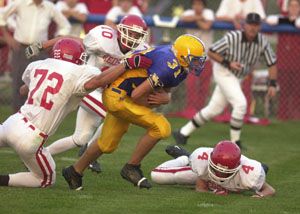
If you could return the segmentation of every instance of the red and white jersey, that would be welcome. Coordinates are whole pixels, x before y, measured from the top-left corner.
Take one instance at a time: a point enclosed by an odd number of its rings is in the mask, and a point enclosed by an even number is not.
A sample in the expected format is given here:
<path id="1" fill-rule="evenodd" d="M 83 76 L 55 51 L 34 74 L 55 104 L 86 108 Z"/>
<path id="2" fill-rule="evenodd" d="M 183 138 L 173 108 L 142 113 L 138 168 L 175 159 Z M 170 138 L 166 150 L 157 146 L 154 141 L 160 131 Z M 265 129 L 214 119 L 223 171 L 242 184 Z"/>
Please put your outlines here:
<path id="1" fill-rule="evenodd" d="M 100 74 L 100 70 L 94 67 L 86 65 L 78 65 L 68 62 L 50 58 L 48 59 L 34 62 L 29 64 L 23 74 L 22 79 L 29 88 L 28 98 L 24 105 L 21 108 L 21 113 L 42 132 L 49 135 L 53 134 L 63 119 L 72 111 L 76 110 L 83 97 L 90 92 L 85 90 L 84 85 L 90 79 Z"/>
<path id="2" fill-rule="evenodd" d="M 89 57 L 87 64 L 94 66 L 101 69 L 102 72 L 109 68 L 118 64 L 125 56 L 133 53 L 133 51 L 130 51 L 125 54 L 121 51 L 118 40 L 118 32 L 110 27 L 106 25 L 100 25 L 89 31 L 89 32 L 83 39 L 84 50 L 88 53 Z M 88 95 L 83 99 L 80 105 L 82 107 L 87 111 L 95 115 L 100 117 L 105 118 L 106 114 L 106 110 L 102 102 L 102 88 L 99 88 Z M 142 43 L 136 50 L 144 50 L 150 47 L 146 43 Z"/>
<path id="3" fill-rule="evenodd" d="M 121 51 L 118 40 L 118 32 L 110 27 L 106 25 L 99 25 L 91 30 L 83 39 L 83 44 L 85 50 L 89 56 L 88 64 L 99 68 L 103 71 L 112 66 L 119 64 L 119 61 L 127 55 L 132 54 L 133 51 L 130 51 L 125 54 Z M 142 43 L 136 50 L 144 50 L 150 47 L 146 43 Z"/>
<path id="4" fill-rule="evenodd" d="M 234 192 L 239 192 L 247 190 L 251 190 L 256 191 L 260 190 L 262 186 L 265 181 L 265 173 L 262 167 L 260 162 L 248 158 L 243 155 L 241 157 L 241 167 L 234 177 L 226 181 L 217 184 L 212 181 L 209 176 L 208 171 L 208 158 L 214 148 L 208 148 L 202 147 L 197 149 L 193 152 L 189 158 L 189 164 L 194 172 L 202 179 L 207 182 L 208 187 L 212 190 L 216 189 L 220 186 L 225 189 Z"/>

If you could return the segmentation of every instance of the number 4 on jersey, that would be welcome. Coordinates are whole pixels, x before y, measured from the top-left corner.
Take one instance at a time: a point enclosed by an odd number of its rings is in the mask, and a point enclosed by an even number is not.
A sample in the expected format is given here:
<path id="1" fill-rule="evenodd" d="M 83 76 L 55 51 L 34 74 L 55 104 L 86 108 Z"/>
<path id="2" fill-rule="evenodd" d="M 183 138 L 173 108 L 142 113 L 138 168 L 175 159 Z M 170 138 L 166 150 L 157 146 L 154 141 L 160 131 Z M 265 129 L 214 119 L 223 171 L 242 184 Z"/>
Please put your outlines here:
<path id="1" fill-rule="evenodd" d="M 244 170 L 246 174 L 249 174 L 250 170 L 253 171 L 254 169 L 254 167 L 243 165 L 242 166 L 243 171 Z"/>
<path id="2" fill-rule="evenodd" d="M 202 156 L 200 155 L 198 155 L 198 159 L 204 160 L 208 160 L 208 154 L 205 152 L 203 152 Z"/>

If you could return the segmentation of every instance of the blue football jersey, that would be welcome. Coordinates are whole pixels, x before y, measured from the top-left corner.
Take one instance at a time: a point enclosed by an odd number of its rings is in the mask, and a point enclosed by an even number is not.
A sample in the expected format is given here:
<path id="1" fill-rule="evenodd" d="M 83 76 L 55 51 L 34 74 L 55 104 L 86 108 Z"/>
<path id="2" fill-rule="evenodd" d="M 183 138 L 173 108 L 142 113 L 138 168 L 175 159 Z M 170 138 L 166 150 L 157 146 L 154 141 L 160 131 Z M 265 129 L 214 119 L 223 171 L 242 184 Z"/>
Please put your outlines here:
<path id="1" fill-rule="evenodd" d="M 167 45 L 163 46 L 160 46 L 141 51 L 138 51 L 143 54 L 148 58 L 152 59 L 153 64 L 148 70 L 139 68 L 135 69 L 129 69 L 116 80 L 112 84 L 113 87 L 117 87 L 126 91 L 128 96 L 131 96 L 132 91 L 139 85 L 147 79 L 152 87 L 155 89 L 161 87 L 169 88 L 177 86 L 181 82 L 186 78 L 188 73 L 181 68 L 179 62 L 173 52 L 171 51 L 172 45 Z"/>

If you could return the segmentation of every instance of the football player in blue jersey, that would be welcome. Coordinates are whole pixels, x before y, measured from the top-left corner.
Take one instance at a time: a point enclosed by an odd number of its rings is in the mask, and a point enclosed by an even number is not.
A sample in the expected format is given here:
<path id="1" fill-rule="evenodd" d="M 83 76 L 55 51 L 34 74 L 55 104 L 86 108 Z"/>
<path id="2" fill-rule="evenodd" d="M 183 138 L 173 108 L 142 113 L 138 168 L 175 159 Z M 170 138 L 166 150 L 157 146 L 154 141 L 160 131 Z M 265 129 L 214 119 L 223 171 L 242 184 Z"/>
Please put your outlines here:
<path id="1" fill-rule="evenodd" d="M 206 57 L 205 46 L 199 38 L 186 34 L 177 38 L 173 45 L 160 46 L 142 51 L 144 55 L 152 60 L 152 66 L 148 69 L 131 69 L 131 64 L 139 64 L 139 56 L 128 58 L 123 60 L 124 65 L 129 69 L 125 73 L 112 83 L 104 90 L 102 99 L 107 112 L 101 135 L 88 148 L 77 163 L 63 169 L 63 174 L 71 189 L 79 190 L 82 189 L 82 178 L 83 172 L 88 166 L 92 162 L 105 153 L 111 153 L 118 147 L 122 137 L 127 131 L 131 123 L 144 128 L 146 132 L 139 141 L 128 163 L 127 162 L 121 171 L 121 176 L 135 185 L 141 188 L 149 188 L 153 185 L 145 178 L 141 169 L 141 161 L 151 150 L 160 139 L 165 139 L 170 135 L 171 129 L 169 122 L 163 115 L 152 111 L 152 108 L 157 107 L 161 104 L 167 104 L 170 100 L 169 94 L 171 87 L 175 87 L 187 77 L 188 73 L 199 75 L 203 69 Z M 161 96 L 156 96 L 158 92 Z"/>

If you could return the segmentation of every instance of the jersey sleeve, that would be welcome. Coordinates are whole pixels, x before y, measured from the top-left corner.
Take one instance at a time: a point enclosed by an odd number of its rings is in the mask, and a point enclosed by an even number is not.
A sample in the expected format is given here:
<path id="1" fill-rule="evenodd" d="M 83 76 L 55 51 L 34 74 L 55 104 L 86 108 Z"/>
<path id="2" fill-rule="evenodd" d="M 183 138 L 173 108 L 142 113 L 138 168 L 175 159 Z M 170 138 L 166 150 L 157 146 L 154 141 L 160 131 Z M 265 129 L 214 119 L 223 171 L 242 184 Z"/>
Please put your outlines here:
<path id="1" fill-rule="evenodd" d="M 152 49 L 149 49 L 149 54 L 147 51 L 145 56 L 150 58 L 154 61 L 153 62 L 152 66 L 148 69 L 149 75 L 148 81 L 153 88 L 164 87 L 168 87 L 166 88 L 178 86 L 177 85 L 185 78 L 181 78 L 181 74 L 180 76 L 181 71 L 179 63 L 175 56 L 171 53 L 170 49 L 168 49 L 172 46 L 167 46 L 160 48 L 160 50 L 154 49 L 155 51 L 151 51 Z"/>
<path id="2" fill-rule="evenodd" d="M 31 73 L 36 65 L 38 65 L 40 61 L 37 61 L 33 62 L 28 65 L 27 66 L 24 72 L 23 71 L 22 79 L 25 84 L 25 85 L 29 86 L 30 82 L 30 77 Z"/>
<path id="3" fill-rule="evenodd" d="M 269 67 L 276 64 L 276 57 L 274 52 L 269 42 L 267 41 L 266 40 L 266 45 L 264 51 L 264 56 L 267 66 L 269 66 Z"/>
<path id="4" fill-rule="evenodd" d="M 193 172 L 194 172 L 200 177 L 205 176 L 203 175 L 207 174 L 208 168 L 208 158 L 212 150 L 212 148 L 207 148 L 203 147 L 195 150 L 190 156 L 189 160 L 189 164 Z"/>
<path id="5" fill-rule="evenodd" d="M 28 65 L 25 70 L 22 76 L 22 79 L 25 84 L 25 85 L 29 86 L 30 82 L 30 74 L 31 70 L 29 65 Z"/>
<path id="6" fill-rule="evenodd" d="M 83 43 L 85 51 L 90 55 L 101 55 L 106 52 L 110 53 L 114 53 L 117 46 L 116 47 L 117 39 L 117 32 L 110 27 L 105 25 L 99 25 L 91 30 L 83 39 Z"/>
<path id="7" fill-rule="evenodd" d="M 241 177 L 242 185 L 246 187 L 246 189 L 250 189 L 254 191 L 259 191 L 262 187 L 263 183 L 264 184 L 266 177 L 265 173 L 262 167 L 261 163 L 255 160 L 249 159 L 242 155 L 241 160 L 241 168 L 239 171 Z"/>
<path id="8" fill-rule="evenodd" d="M 161 58 L 157 58 L 154 60 L 156 60 L 155 64 L 151 66 L 150 70 L 149 68 L 150 74 L 148 80 L 151 86 L 151 87 L 155 89 L 160 87 L 164 87 L 167 82 L 168 84 L 168 69 L 166 69 L 164 65 L 167 62 Z"/>
<path id="9" fill-rule="evenodd" d="M 102 27 L 98 26 L 89 31 L 89 32 L 83 39 L 83 43 L 85 51 L 89 54 L 94 54 L 96 55 L 98 51 L 99 52 L 103 51 L 103 49 L 99 44 L 99 38 L 101 34 L 101 28 Z"/>
<path id="10" fill-rule="evenodd" d="M 224 37 L 212 44 L 212 46 L 208 49 L 211 51 L 218 54 L 222 55 L 227 51 L 229 47 L 228 39 L 228 35 L 227 33 Z"/>
<path id="11" fill-rule="evenodd" d="M 79 96 L 84 96 L 94 90 L 89 91 L 85 90 L 84 85 L 85 83 L 94 77 L 100 74 L 101 73 L 100 70 L 95 67 L 89 66 L 84 66 L 80 68 L 80 71 L 78 71 L 79 75 L 79 76 L 75 85 L 74 90 L 74 94 L 78 95 Z"/>

